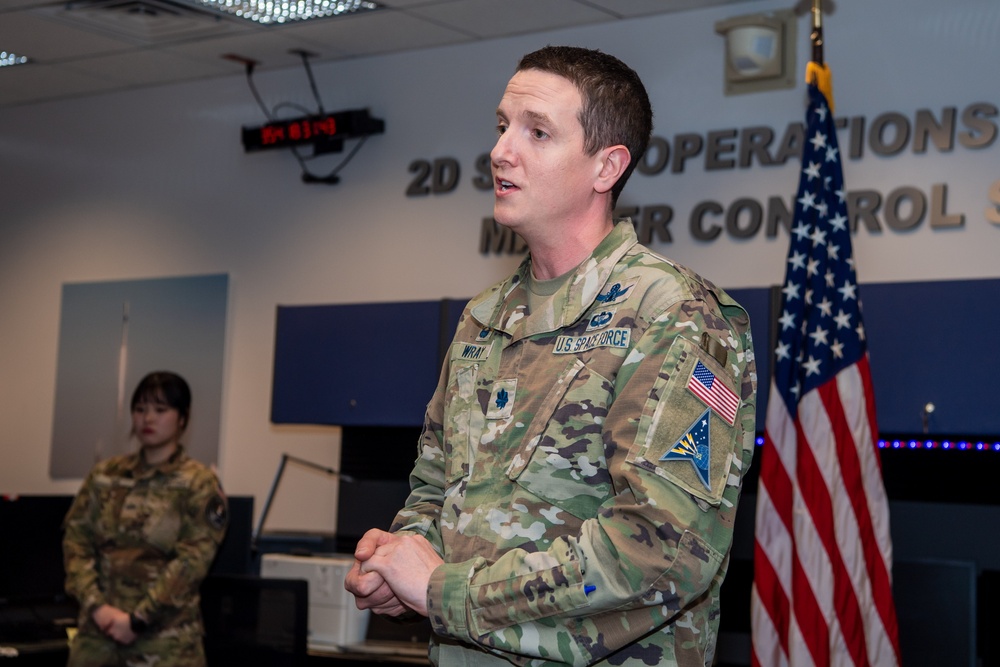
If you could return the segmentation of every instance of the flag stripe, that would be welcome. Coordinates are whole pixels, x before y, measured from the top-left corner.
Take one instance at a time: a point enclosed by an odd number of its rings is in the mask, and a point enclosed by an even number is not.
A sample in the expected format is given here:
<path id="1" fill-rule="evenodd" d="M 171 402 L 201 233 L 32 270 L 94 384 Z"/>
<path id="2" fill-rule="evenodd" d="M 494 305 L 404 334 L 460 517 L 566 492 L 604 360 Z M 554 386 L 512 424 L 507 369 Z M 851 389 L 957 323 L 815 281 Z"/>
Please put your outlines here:
<path id="1" fill-rule="evenodd" d="M 877 434 L 871 377 L 854 267 L 836 131 L 827 101 L 814 85 L 810 86 L 800 182 L 796 198 L 766 423 L 759 482 L 754 556 L 755 578 L 751 597 L 752 659 L 757 665 L 891 667 L 899 665 L 898 631 L 891 592 L 891 548 L 888 508 L 876 446 Z"/>
<path id="2" fill-rule="evenodd" d="M 799 439 L 810 446 L 802 448 L 798 481 L 811 515 L 812 523 L 822 544 L 833 578 L 833 585 L 819 602 L 828 624 L 832 624 L 835 615 L 841 629 L 844 646 L 856 666 L 865 664 L 864 635 L 858 603 L 838 537 L 848 542 L 847 548 L 857 544 L 856 527 L 845 513 L 849 506 L 835 506 L 833 495 L 844 495 L 836 488 L 845 482 L 838 465 L 839 450 L 843 444 L 843 434 L 831 433 L 833 425 L 828 414 L 819 403 L 821 395 L 828 390 L 830 383 L 805 396 L 800 406 L 803 428 Z M 811 572 L 814 577 L 822 577 L 825 572 Z M 820 456 L 827 457 L 821 462 L 816 459 Z M 824 477 L 824 470 L 830 474 L 830 478 Z M 831 637 L 831 642 L 838 642 L 837 637 Z"/>
<path id="3" fill-rule="evenodd" d="M 757 542 L 754 555 L 755 563 L 759 563 L 751 595 L 753 599 L 758 600 L 762 589 L 766 590 L 764 594 L 771 603 L 767 605 L 759 604 L 752 605 L 754 615 L 753 622 L 756 627 L 767 627 L 769 631 L 763 636 L 763 640 L 754 644 L 751 653 L 751 664 L 772 667 L 788 664 L 788 647 L 789 603 L 788 598 L 781 586 L 778 574 Z M 774 618 L 768 615 L 774 613 Z"/>
<path id="4" fill-rule="evenodd" d="M 846 446 L 841 457 L 842 461 L 851 461 L 851 476 L 858 480 L 858 487 L 851 496 L 860 534 L 859 540 L 864 552 L 865 577 L 856 577 L 856 586 L 864 585 L 865 594 L 863 607 L 866 611 L 865 627 L 873 631 L 869 643 L 870 660 L 886 650 L 885 644 L 887 626 L 892 625 L 891 636 L 897 635 L 894 614 L 890 614 L 886 602 L 892 600 L 890 572 L 891 553 L 883 553 L 879 548 L 880 543 L 889 544 L 887 509 L 879 466 L 870 464 L 878 461 L 877 456 L 860 457 L 859 452 L 874 449 L 874 443 L 865 422 L 855 427 L 853 441 L 857 448 L 850 451 Z M 840 394 L 825 401 L 829 411 L 837 410 L 837 417 L 844 420 L 837 430 L 846 430 L 859 421 L 847 421 L 848 407 L 866 408 L 841 398 L 846 395 L 870 395 L 871 386 L 867 358 L 864 364 L 838 375 L 838 385 L 848 385 L 840 388 Z M 881 502 L 874 506 L 869 500 L 869 494 L 878 496 Z M 875 522 L 877 518 L 881 523 L 882 532 L 876 535 Z M 863 460 L 868 460 L 870 465 L 863 469 Z M 867 419 L 867 413 L 861 419 Z"/>

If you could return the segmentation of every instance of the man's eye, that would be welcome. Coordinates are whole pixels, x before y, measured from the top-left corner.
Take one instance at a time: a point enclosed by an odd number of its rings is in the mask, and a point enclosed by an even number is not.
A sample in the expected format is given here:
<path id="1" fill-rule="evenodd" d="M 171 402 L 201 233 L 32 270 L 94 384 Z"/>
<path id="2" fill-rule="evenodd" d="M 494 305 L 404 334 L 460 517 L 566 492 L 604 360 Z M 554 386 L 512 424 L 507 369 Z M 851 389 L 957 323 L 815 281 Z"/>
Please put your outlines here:
<path id="1" fill-rule="evenodd" d="M 497 125 L 496 130 L 497 134 L 500 135 L 504 134 L 506 130 L 507 129 L 505 125 L 499 124 L 501 125 Z"/>
<path id="2" fill-rule="evenodd" d="M 543 139 L 547 137 L 547 133 L 539 129 L 532 130 L 532 135 L 537 139 Z"/>

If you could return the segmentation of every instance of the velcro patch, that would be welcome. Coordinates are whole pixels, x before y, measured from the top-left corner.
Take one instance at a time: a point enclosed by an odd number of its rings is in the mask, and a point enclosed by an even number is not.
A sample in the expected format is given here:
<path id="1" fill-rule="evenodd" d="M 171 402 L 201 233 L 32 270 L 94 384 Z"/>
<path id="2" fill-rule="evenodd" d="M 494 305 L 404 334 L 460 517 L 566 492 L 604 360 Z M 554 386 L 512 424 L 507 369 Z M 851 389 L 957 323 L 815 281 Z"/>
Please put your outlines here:
<path id="1" fill-rule="evenodd" d="M 460 351 L 458 357 L 463 360 L 479 361 L 485 359 L 489 356 L 492 346 L 492 342 L 488 344 L 480 344 L 474 343 L 460 344 Z"/>
<path id="2" fill-rule="evenodd" d="M 660 461 L 686 461 L 690 463 L 698 478 L 708 491 L 712 491 L 710 479 L 711 447 L 709 423 L 710 417 L 710 410 L 706 409 L 702 415 L 693 423 L 670 449 L 661 457 Z"/>
<path id="3" fill-rule="evenodd" d="M 227 505 L 224 498 L 220 495 L 215 495 L 208 503 L 206 507 L 206 519 L 211 526 L 217 530 L 223 529 L 227 525 L 228 516 Z"/>
<path id="4" fill-rule="evenodd" d="M 696 364 L 688 381 L 687 388 L 715 411 L 730 426 L 734 425 L 737 412 L 741 401 L 734 391 L 728 388 L 723 381 L 713 373 L 699 360 Z"/>
<path id="5" fill-rule="evenodd" d="M 486 418 L 492 420 L 503 419 L 507 419 L 511 417 L 513 409 L 516 390 L 517 378 L 494 381 L 494 385 L 487 408 Z"/>
<path id="6" fill-rule="evenodd" d="M 601 332 L 582 336 L 559 336 L 555 342 L 553 353 L 560 354 L 580 353 L 600 347 L 628 348 L 630 341 L 631 328 L 612 328 Z"/>
<path id="7" fill-rule="evenodd" d="M 595 300 L 605 305 L 610 305 L 614 303 L 618 303 L 627 299 L 633 291 L 633 287 L 639 282 L 639 278 L 636 277 L 624 282 L 617 282 L 608 286 L 606 290 L 598 295 Z"/>
<path id="8" fill-rule="evenodd" d="M 607 327 L 612 322 L 615 313 L 615 309 L 608 310 L 603 310 L 592 315 L 589 320 L 586 331 L 593 331 Z"/>

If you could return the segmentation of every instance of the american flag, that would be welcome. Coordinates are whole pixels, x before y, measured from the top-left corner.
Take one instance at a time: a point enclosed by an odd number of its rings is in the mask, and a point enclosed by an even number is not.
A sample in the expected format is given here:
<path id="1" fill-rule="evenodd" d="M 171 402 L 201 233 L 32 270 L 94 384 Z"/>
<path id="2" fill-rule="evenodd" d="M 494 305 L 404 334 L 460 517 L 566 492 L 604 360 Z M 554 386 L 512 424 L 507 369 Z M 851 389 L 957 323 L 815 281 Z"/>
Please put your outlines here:
<path id="1" fill-rule="evenodd" d="M 888 506 L 881 475 L 870 368 L 851 244 L 841 165 L 831 106 L 816 84 L 810 83 L 801 176 L 796 200 L 765 429 L 756 514 L 752 616 L 752 664 L 765 666 L 900 665 L 897 623 L 891 589 L 891 547 Z"/>
<path id="2" fill-rule="evenodd" d="M 688 383 L 688 388 L 703 401 L 712 408 L 730 425 L 734 424 L 740 401 L 738 396 L 714 376 L 714 374 L 699 360 Z"/>

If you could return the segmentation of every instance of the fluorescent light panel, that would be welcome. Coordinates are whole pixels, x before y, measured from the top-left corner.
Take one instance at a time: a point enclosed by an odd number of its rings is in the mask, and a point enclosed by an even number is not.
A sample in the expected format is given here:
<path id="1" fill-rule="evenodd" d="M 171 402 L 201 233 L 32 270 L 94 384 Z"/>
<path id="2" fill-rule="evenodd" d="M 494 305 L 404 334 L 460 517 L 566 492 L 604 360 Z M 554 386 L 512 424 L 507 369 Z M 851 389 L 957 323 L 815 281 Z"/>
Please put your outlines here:
<path id="1" fill-rule="evenodd" d="M 191 3 L 233 16 L 263 24 L 279 24 L 328 17 L 333 17 L 362 11 L 379 9 L 378 3 L 365 0 L 187 0 Z"/>
<path id="2" fill-rule="evenodd" d="M 27 57 L 4 51 L 0 51 L 0 67 L 17 65 L 29 62 Z"/>

